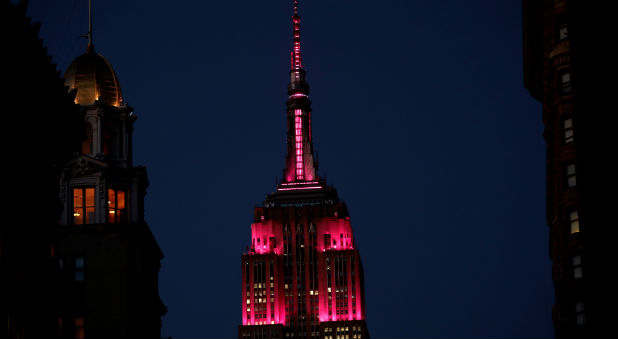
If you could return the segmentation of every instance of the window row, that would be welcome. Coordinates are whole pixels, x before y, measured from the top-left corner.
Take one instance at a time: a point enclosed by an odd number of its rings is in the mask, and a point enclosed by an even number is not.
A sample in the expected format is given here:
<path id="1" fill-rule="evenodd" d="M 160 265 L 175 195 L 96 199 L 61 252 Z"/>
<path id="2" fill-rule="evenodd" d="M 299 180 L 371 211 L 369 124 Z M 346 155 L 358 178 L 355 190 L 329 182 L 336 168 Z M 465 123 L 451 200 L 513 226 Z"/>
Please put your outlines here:
<path id="1" fill-rule="evenodd" d="M 95 214 L 96 210 L 95 187 L 80 187 L 72 189 L 73 197 L 73 224 L 92 224 L 96 222 Z M 106 222 L 111 223 L 127 222 L 126 203 L 127 196 L 126 191 L 109 188 L 107 191 L 107 202 L 106 206 L 107 212 L 107 218 Z"/>

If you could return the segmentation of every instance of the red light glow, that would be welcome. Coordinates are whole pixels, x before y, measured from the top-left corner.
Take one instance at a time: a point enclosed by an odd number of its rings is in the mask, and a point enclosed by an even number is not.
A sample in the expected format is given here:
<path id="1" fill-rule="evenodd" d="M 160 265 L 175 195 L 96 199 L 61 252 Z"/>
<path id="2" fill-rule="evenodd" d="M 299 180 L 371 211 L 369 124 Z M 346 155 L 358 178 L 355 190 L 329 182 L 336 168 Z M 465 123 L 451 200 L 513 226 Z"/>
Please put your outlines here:
<path id="1" fill-rule="evenodd" d="M 291 304 L 299 307 L 296 297 L 288 298 L 287 295 L 296 296 L 301 285 L 308 284 L 301 288 L 307 293 L 306 298 L 309 308 L 307 312 L 312 313 L 321 321 L 363 320 L 364 316 L 361 287 L 360 257 L 358 251 L 354 249 L 351 225 L 348 217 L 324 216 L 313 219 L 309 227 L 301 228 L 292 227 L 278 219 L 262 219 L 263 213 L 251 226 L 251 251 L 243 257 L 243 325 L 286 324 L 286 306 L 292 309 Z M 297 262 L 296 255 L 300 249 L 304 253 L 301 258 L 309 258 L 312 248 L 316 256 L 317 269 L 315 279 L 320 283 L 316 286 L 309 285 L 306 279 L 302 282 L 292 278 L 291 284 L 283 279 L 283 265 L 286 255 L 293 262 Z M 291 224 L 301 222 L 290 220 Z M 310 239 L 317 239 L 310 245 Z"/>
<path id="2" fill-rule="evenodd" d="M 302 109 L 295 109 L 295 133 L 296 155 L 296 180 L 300 181 L 304 180 L 304 171 L 303 148 L 302 120 Z"/>
<path id="3" fill-rule="evenodd" d="M 324 187 L 322 186 L 308 186 L 304 187 L 300 187 L 284 188 L 279 188 L 276 190 L 281 191 L 286 191 L 299 190 L 316 189 L 320 189 Z"/>
<path id="4" fill-rule="evenodd" d="M 279 185 L 284 186 L 293 186 L 304 185 L 308 185 L 319 184 L 319 181 L 305 181 L 301 182 L 292 182 L 282 183 Z"/>
<path id="5" fill-rule="evenodd" d="M 308 95 L 303 93 L 295 93 L 291 95 L 290 98 L 308 97 Z"/>
<path id="6" fill-rule="evenodd" d="M 287 106 L 287 152 L 284 179 L 277 187 L 277 192 L 268 196 L 263 207 L 257 207 L 254 212 L 254 221 L 251 225 L 251 244 L 247 253 L 242 256 L 242 324 L 249 327 L 242 329 L 242 337 L 261 337 L 271 329 L 252 326 L 280 324 L 272 329 L 283 330 L 286 337 L 317 337 L 316 330 L 333 332 L 336 327 L 338 339 L 341 324 L 320 324 L 316 322 L 353 321 L 363 321 L 350 324 L 355 332 L 355 324 L 364 323 L 365 314 L 363 288 L 363 273 L 359 252 L 355 247 L 350 220 L 344 203 L 339 202 L 333 189 L 317 176 L 313 152 L 311 122 L 311 103 L 308 97 L 309 89 L 302 66 L 300 35 L 300 17 L 298 13 L 298 0 L 294 0 L 293 29 L 293 46 L 290 56 L 291 67 Z"/>

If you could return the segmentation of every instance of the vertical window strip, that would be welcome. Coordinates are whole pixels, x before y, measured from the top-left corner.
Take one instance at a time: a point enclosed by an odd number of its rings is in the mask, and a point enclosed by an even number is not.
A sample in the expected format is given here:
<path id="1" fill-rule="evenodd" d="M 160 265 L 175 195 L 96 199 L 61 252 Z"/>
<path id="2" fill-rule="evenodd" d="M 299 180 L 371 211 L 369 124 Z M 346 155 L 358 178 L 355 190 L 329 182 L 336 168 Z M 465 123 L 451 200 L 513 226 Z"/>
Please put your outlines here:
<path id="1" fill-rule="evenodd" d="M 295 151 L 296 157 L 296 180 L 304 180 L 304 174 L 303 151 L 303 139 L 302 128 L 303 130 L 302 121 L 302 109 L 295 109 L 295 141 L 296 153 Z"/>

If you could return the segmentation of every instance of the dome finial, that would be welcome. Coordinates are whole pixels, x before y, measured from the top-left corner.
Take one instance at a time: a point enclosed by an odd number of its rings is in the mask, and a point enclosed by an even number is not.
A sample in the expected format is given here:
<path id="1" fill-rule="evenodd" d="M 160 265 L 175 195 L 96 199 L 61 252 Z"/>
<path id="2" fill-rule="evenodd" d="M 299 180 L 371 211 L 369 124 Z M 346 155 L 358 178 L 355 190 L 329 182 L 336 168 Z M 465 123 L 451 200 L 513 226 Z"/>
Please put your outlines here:
<path id="1" fill-rule="evenodd" d="M 92 35 L 92 23 L 93 19 L 92 10 L 92 0 L 88 0 L 89 5 L 88 20 L 88 30 L 87 34 L 84 34 L 80 36 L 88 39 L 87 53 L 94 53 L 94 49 Z"/>
<path id="2" fill-rule="evenodd" d="M 92 0 L 89 0 L 89 21 L 88 40 L 88 44 L 91 45 L 92 45 L 92 17 L 93 19 L 92 12 Z"/>

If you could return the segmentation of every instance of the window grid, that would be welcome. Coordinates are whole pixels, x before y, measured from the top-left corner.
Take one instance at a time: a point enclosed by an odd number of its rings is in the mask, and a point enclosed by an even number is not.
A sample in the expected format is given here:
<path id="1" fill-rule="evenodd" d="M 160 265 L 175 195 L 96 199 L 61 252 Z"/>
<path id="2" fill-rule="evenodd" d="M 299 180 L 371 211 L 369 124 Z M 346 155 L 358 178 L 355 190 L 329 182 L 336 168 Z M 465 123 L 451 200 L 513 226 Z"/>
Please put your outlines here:
<path id="1" fill-rule="evenodd" d="M 73 188 L 73 224 L 90 224 L 94 223 L 95 209 L 95 191 L 93 187 L 81 187 L 77 188 Z"/>

